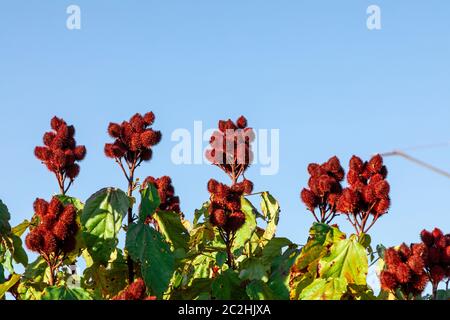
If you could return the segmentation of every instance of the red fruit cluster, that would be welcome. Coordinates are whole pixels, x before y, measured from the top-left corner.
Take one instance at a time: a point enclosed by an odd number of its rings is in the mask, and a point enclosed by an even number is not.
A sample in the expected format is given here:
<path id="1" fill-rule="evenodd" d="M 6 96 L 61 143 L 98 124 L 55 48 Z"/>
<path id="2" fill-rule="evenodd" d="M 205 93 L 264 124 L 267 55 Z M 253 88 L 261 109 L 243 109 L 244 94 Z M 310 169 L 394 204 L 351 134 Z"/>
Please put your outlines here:
<path id="1" fill-rule="evenodd" d="M 211 224 L 223 230 L 227 233 L 231 233 L 235 232 L 241 228 L 245 222 L 245 216 L 241 209 L 241 197 L 245 194 L 251 194 L 253 190 L 253 184 L 251 181 L 246 179 L 239 183 L 235 184 L 230 187 L 215 180 L 211 179 L 208 183 L 208 190 L 211 195 L 211 204 L 209 208 L 210 220 Z"/>
<path id="2" fill-rule="evenodd" d="M 26 244 L 29 249 L 42 255 L 49 256 L 52 254 L 57 257 L 69 253 L 75 249 L 76 243 L 76 234 L 79 228 L 76 219 L 76 208 L 72 205 L 64 206 L 57 197 L 53 197 L 50 203 L 42 199 L 37 199 L 34 203 L 35 218 L 37 217 L 37 224 L 26 237 Z"/>
<path id="3" fill-rule="evenodd" d="M 380 275 L 381 286 L 384 291 L 394 291 L 399 288 L 406 297 L 420 295 L 425 289 L 429 279 L 425 269 L 425 263 L 426 247 L 422 244 L 414 244 L 410 247 L 403 243 L 398 249 L 390 248 L 385 251 L 385 256 L 384 258 L 386 266 L 385 270 Z"/>
<path id="4" fill-rule="evenodd" d="M 168 176 L 164 176 L 159 178 L 155 178 L 149 175 L 144 181 L 142 185 L 143 188 L 146 188 L 150 183 L 154 185 L 158 192 L 159 197 L 161 202 L 158 210 L 167 211 L 172 211 L 177 213 L 181 213 L 180 206 L 180 201 L 179 197 L 175 195 L 175 190 L 172 184 L 172 179 Z"/>
<path id="5" fill-rule="evenodd" d="M 51 121 L 51 125 L 52 131 L 46 132 L 43 137 L 44 146 L 37 146 L 34 151 L 36 157 L 44 163 L 49 170 L 55 174 L 60 185 L 61 190 L 65 193 L 64 184 L 66 177 L 72 181 L 79 175 L 80 167 L 77 163 L 85 158 L 86 154 L 86 150 L 85 146 L 77 146 L 74 138 L 75 134 L 75 128 L 71 125 L 69 126 L 64 120 L 54 116 Z"/>
<path id="6" fill-rule="evenodd" d="M 308 167 L 308 171 L 310 175 L 308 183 L 309 189 L 305 188 L 301 191 L 301 198 L 309 210 L 315 215 L 315 209 L 319 208 L 321 213 L 321 222 L 326 222 L 328 214 L 335 213 L 336 203 L 342 191 L 341 183 L 344 179 L 345 173 L 337 157 L 333 157 L 326 162 L 322 164 L 311 163 Z"/>
<path id="7" fill-rule="evenodd" d="M 450 234 L 444 235 L 440 229 L 436 228 L 431 232 L 426 230 L 422 230 L 421 237 L 424 246 L 426 246 L 426 255 L 425 260 L 426 268 L 429 274 L 431 283 L 437 286 L 440 282 L 446 278 L 450 278 Z"/>
<path id="8" fill-rule="evenodd" d="M 147 296 L 146 290 L 147 291 L 144 281 L 142 280 L 144 279 L 139 278 L 116 296 L 111 299 L 114 300 L 156 300 L 156 297 L 151 296 Z"/>
<path id="9" fill-rule="evenodd" d="M 113 123 L 109 123 L 108 132 L 111 137 L 115 139 L 114 143 L 110 144 L 109 143 L 105 144 L 105 155 L 110 158 L 116 159 L 120 159 L 124 158 L 129 164 L 137 164 L 143 161 L 149 161 L 152 157 L 152 147 L 161 141 L 161 132 L 152 130 L 150 126 L 154 123 L 155 117 L 152 111 L 143 115 L 136 113 L 129 121 L 125 121 L 121 124 Z"/>
<path id="10" fill-rule="evenodd" d="M 342 213 L 355 215 L 361 212 L 368 213 L 379 216 L 387 213 L 390 206 L 390 184 L 386 181 L 387 173 L 387 168 L 383 164 L 383 159 L 380 155 L 376 155 L 369 162 L 363 162 L 358 156 L 353 156 L 350 162 L 350 169 L 347 175 L 347 180 L 350 186 L 343 190 L 342 194 L 337 203 L 337 210 Z"/>
<path id="11" fill-rule="evenodd" d="M 206 151 L 206 158 L 213 164 L 219 167 L 231 177 L 234 183 L 237 181 L 240 175 L 242 175 L 252 162 L 253 160 L 253 153 L 251 149 L 251 143 L 255 140 L 255 135 L 253 129 L 248 127 L 246 118 L 242 116 L 234 123 L 230 118 L 226 121 L 222 120 L 218 122 L 218 129 L 212 135 L 210 141 L 211 149 Z"/>

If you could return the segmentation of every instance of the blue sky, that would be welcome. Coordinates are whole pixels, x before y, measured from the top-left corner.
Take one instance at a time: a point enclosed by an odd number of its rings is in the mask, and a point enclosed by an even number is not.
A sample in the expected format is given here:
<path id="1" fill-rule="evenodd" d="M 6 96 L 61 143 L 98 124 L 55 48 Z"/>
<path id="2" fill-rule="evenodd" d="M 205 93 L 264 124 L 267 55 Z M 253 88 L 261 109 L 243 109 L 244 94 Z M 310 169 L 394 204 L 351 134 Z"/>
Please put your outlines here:
<path id="1" fill-rule="evenodd" d="M 103 144 L 109 141 L 106 131 L 109 122 L 127 119 L 136 112 L 154 111 L 157 117 L 155 127 L 163 132 L 163 141 L 154 149 L 154 161 L 139 168 L 140 177 L 171 175 L 187 217 L 208 198 L 206 183 L 212 177 L 227 181 L 218 169 L 207 165 L 176 166 L 170 162 L 170 153 L 175 143 L 169 140 L 171 133 L 178 128 L 193 130 L 193 121 L 202 120 L 206 128 L 214 127 L 219 119 L 245 115 L 254 128 L 280 129 L 280 172 L 273 176 L 260 176 L 258 167 L 251 168 L 247 175 L 255 184 L 258 191 L 269 190 L 280 201 L 282 213 L 278 235 L 288 237 L 298 243 L 304 243 L 312 220 L 299 199 L 299 192 L 307 183 L 306 166 L 311 162 L 322 162 L 337 154 L 345 165 L 353 153 L 367 158 L 376 153 L 411 146 L 450 141 L 450 30 L 449 26 L 450 3 L 442 1 L 332 1 L 91 1 L 19 1 L 2 2 L 0 9 L 0 147 L 0 198 L 10 207 L 13 225 L 31 217 L 33 200 L 37 197 L 48 198 L 58 190 L 55 179 L 33 156 L 34 146 L 39 145 L 53 115 L 59 115 L 76 126 L 78 143 L 87 145 L 88 154 L 71 194 L 84 200 L 98 189 L 107 186 L 127 187 L 115 163 L 103 156 Z M 375 243 L 383 242 L 387 246 L 417 241 L 420 230 L 439 226 L 450 233 L 449 206 L 450 180 L 399 158 L 388 158 L 393 205 L 389 214 L 381 219 L 371 232 Z M 450 172 L 450 147 L 415 151 L 411 154 Z M 381 7 L 383 30 L 369 31 L 366 27 L 366 8 L 375 3 Z M 66 6 L 77 3 L 81 8 L 81 30 L 66 30 Z M 345 219 L 337 218 L 344 230 L 351 231 Z"/>

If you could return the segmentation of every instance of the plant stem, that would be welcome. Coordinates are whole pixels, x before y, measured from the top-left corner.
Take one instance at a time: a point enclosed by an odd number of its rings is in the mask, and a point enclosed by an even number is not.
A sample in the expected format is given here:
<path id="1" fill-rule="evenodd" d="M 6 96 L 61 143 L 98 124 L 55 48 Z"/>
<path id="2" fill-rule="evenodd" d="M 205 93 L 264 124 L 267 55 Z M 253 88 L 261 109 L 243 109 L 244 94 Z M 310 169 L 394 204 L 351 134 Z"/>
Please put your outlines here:
<path id="1" fill-rule="evenodd" d="M 128 255 L 127 258 L 128 272 L 128 276 L 129 282 L 130 284 L 134 282 L 134 264 L 132 259 L 130 255 Z M 134 187 L 134 169 L 130 171 L 130 176 L 128 182 L 128 197 L 132 198 Z M 128 226 L 130 226 L 133 222 L 133 210 L 131 206 L 128 210 Z"/>

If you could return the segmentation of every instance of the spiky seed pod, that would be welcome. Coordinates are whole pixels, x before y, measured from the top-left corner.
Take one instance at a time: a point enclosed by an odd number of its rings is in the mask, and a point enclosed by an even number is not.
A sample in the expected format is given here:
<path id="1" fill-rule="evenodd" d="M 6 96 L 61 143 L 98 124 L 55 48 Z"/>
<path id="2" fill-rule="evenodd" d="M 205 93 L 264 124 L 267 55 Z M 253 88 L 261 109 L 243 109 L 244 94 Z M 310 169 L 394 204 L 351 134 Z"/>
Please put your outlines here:
<path id="1" fill-rule="evenodd" d="M 371 158 L 368 164 L 368 170 L 373 174 L 381 173 L 380 172 L 383 166 L 383 158 L 379 154 Z"/>
<path id="2" fill-rule="evenodd" d="M 407 263 L 408 267 L 416 274 L 419 275 L 424 273 L 425 264 L 423 258 L 422 258 L 419 256 L 413 255 L 408 258 Z"/>
<path id="3" fill-rule="evenodd" d="M 236 122 L 236 126 L 241 129 L 243 129 L 247 127 L 247 119 L 243 116 L 242 116 L 238 118 Z"/>
<path id="4" fill-rule="evenodd" d="M 319 200 L 312 191 L 309 190 L 304 188 L 301 192 L 301 198 L 304 203 L 310 211 L 314 211 L 314 210 L 318 204 Z"/>
<path id="5" fill-rule="evenodd" d="M 235 232 L 241 228 L 244 225 L 245 221 L 245 217 L 244 213 L 240 211 L 238 211 L 231 213 L 228 217 L 227 222 L 225 227 L 228 231 Z"/>
<path id="6" fill-rule="evenodd" d="M 48 202 L 43 199 L 37 198 L 34 203 L 34 210 L 35 212 L 38 217 L 43 218 L 47 213 L 49 204 L 48 203 Z"/>
<path id="7" fill-rule="evenodd" d="M 383 290 L 388 291 L 394 290 L 397 286 L 398 283 L 395 276 L 391 273 L 387 271 L 382 271 L 380 275 L 381 286 Z"/>
<path id="8" fill-rule="evenodd" d="M 219 227 L 223 227 L 226 225 L 227 221 L 227 216 L 225 210 L 221 209 L 215 209 L 210 216 L 210 221 L 213 226 Z"/>
<path id="9" fill-rule="evenodd" d="M 354 170 L 356 173 L 361 174 L 364 168 L 364 163 L 361 158 L 357 157 L 358 156 L 353 156 L 350 161 L 350 163 L 349 165 L 351 170 Z"/>
<path id="10" fill-rule="evenodd" d="M 244 188 L 244 194 L 250 195 L 253 191 L 254 186 L 253 182 L 247 179 L 244 179 L 242 183 Z"/>
<path id="11" fill-rule="evenodd" d="M 111 299 L 114 300 L 131 300 L 129 301 L 136 300 L 156 300 L 156 297 L 153 297 L 147 296 L 146 292 L 147 290 L 144 282 L 143 279 L 139 278 L 136 281 L 131 284 L 124 290 L 121 292 L 116 296 Z"/>
<path id="12" fill-rule="evenodd" d="M 143 118 L 145 123 L 147 126 L 151 126 L 154 122 L 155 118 L 155 116 L 153 112 L 147 112 L 144 116 Z"/>
<path id="13" fill-rule="evenodd" d="M 434 242 L 434 239 L 432 233 L 426 230 L 423 230 L 421 233 L 421 238 L 423 242 L 424 242 L 426 246 L 432 246 Z"/>
<path id="14" fill-rule="evenodd" d="M 432 267 L 430 273 L 431 277 L 431 281 L 436 284 L 442 281 L 445 277 L 445 270 L 440 265 L 436 265 Z"/>

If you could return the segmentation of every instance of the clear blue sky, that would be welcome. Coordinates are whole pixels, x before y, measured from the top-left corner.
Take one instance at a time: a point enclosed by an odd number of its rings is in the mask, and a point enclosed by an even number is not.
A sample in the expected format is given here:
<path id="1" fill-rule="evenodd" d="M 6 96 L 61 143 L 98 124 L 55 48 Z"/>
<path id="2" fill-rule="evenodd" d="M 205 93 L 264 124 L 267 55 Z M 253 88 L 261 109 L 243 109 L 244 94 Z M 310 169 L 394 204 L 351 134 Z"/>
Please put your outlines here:
<path id="1" fill-rule="evenodd" d="M 170 134 L 177 128 L 192 129 L 194 120 L 202 120 L 205 126 L 214 127 L 218 119 L 245 115 L 254 128 L 279 128 L 281 137 L 280 173 L 274 176 L 260 176 L 256 166 L 247 173 L 258 191 L 269 190 L 280 202 L 283 210 L 278 234 L 304 244 L 312 219 L 299 199 L 299 192 L 307 183 L 307 163 L 323 161 L 336 154 L 346 163 L 353 153 L 367 158 L 374 153 L 399 148 L 450 140 L 450 3 L 443 1 L 269 1 L 173 1 L 17 1 L 2 2 L 0 6 L 0 151 L 0 198 L 10 207 L 13 225 L 32 215 L 32 203 L 36 197 L 48 198 L 58 190 L 55 179 L 33 156 L 33 147 L 39 144 L 52 116 L 57 114 L 76 126 L 78 143 L 87 145 L 88 154 L 71 194 L 84 200 L 95 191 L 106 186 L 125 187 L 125 182 L 114 162 L 103 156 L 103 144 L 109 140 L 105 130 L 110 121 L 120 121 L 137 112 L 154 111 L 157 117 L 155 127 L 163 132 L 163 142 L 155 148 L 154 160 L 138 170 L 141 177 L 167 175 L 172 177 L 187 217 L 208 198 L 206 184 L 210 176 L 227 180 L 216 168 L 209 166 L 177 166 L 170 163 Z M 440 227 L 450 233 L 449 205 L 450 180 L 399 158 L 388 158 L 386 162 L 390 170 L 393 204 L 390 213 L 381 219 L 372 232 L 374 242 L 389 245 L 416 241 L 422 228 Z M 450 147 L 411 152 L 416 156 L 450 172 Z M 382 31 L 369 31 L 366 27 L 366 8 L 375 2 L 382 9 Z M 66 6 L 74 3 L 81 7 L 82 30 L 66 30 Z M 337 221 L 349 232 L 346 220 L 340 217 Z"/>

